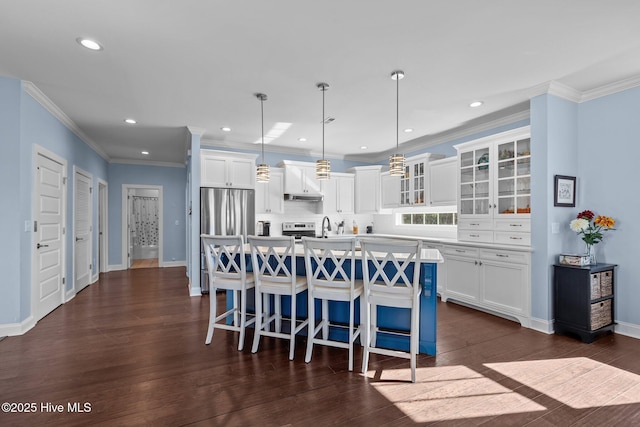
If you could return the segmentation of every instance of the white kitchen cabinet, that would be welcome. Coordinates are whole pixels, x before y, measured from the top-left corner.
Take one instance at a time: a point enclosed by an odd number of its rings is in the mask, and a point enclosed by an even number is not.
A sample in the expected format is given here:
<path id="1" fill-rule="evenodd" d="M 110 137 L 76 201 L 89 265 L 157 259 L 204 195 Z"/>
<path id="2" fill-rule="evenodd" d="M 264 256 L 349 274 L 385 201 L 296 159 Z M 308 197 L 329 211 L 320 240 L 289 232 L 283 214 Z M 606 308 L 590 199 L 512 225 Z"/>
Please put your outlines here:
<path id="1" fill-rule="evenodd" d="M 464 241 L 521 245 L 530 246 L 531 188 L 531 144 L 528 127 L 454 146 L 458 152 L 458 239 Z"/>
<path id="2" fill-rule="evenodd" d="M 381 205 L 382 209 L 388 209 L 395 208 L 399 207 L 400 203 L 400 176 L 391 176 L 389 171 L 381 173 Z"/>
<path id="3" fill-rule="evenodd" d="M 277 165 L 284 169 L 284 193 L 288 194 L 301 195 L 309 194 L 310 195 L 321 195 L 320 181 L 316 179 L 315 163 L 301 162 L 284 160 Z"/>
<path id="4" fill-rule="evenodd" d="M 268 183 L 256 182 L 255 197 L 256 213 L 261 214 L 284 214 L 284 200 L 283 196 L 284 192 L 284 173 L 282 169 L 278 168 L 270 168 L 270 179 Z"/>
<path id="5" fill-rule="evenodd" d="M 426 206 L 428 202 L 429 198 L 428 192 L 429 188 L 428 182 L 429 178 L 429 166 L 430 160 L 442 158 L 442 155 L 433 155 L 429 153 L 425 153 L 420 155 L 407 158 L 405 164 L 405 173 L 400 180 L 400 206 Z"/>
<path id="6" fill-rule="evenodd" d="M 428 185 L 429 206 L 455 206 L 457 203 L 457 157 L 453 156 L 448 158 L 438 160 L 430 161 L 428 167 L 429 174 Z"/>
<path id="7" fill-rule="evenodd" d="M 382 166 L 357 166 L 348 170 L 355 174 L 355 213 L 361 214 L 368 213 L 379 213 L 380 209 L 380 202 L 381 182 L 380 178 Z"/>
<path id="8" fill-rule="evenodd" d="M 201 150 L 201 187 L 236 188 L 251 189 L 255 188 L 255 182 L 256 168 L 255 161 L 258 155 L 252 155 L 212 150 Z"/>
<path id="9" fill-rule="evenodd" d="M 355 178 L 354 174 L 346 173 L 331 173 L 330 180 L 321 181 L 321 190 L 323 195 L 322 210 L 324 215 L 335 214 L 353 214 L 355 202 L 354 198 L 355 194 Z"/>
<path id="10" fill-rule="evenodd" d="M 445 261 L 444 265 L 445 275 L 440 292 L 442 301 L 453 300 L 468 304 L 496 314 L 517 319 L 525 327 L 530 327 L 530 253 L 526 251 L 482 248 L 457 245 L 444 245 L 442 251 Z"/>

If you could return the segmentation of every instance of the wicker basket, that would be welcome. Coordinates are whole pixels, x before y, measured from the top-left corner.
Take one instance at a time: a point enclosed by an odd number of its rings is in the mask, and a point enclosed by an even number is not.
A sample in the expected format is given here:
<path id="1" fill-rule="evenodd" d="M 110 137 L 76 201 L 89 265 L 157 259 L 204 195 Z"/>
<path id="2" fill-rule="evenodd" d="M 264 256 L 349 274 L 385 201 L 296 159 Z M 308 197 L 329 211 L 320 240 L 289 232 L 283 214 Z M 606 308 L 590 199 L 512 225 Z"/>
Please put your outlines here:
<path id="1" fill-rule="evenodd" d="M 593 331 L 599 329 L 612 323 L 612 312 L 611 308 L 612 300 L 608 299 L 597 303 L 591 304 L 591 330 Z"/>
<path id="2" fill-rule="evenodd" d="M 591 284 L 590 289 L 590 299 L 596 299 L 601 297 L 601 273 L 597 272 L 599 273 L 593 273 L 589 276 L 591 277 L 590 284 Z"/>
<path id="3" fill-rule="evenodd" d="M 613 285 L 612 287 L 613 279 L 612 281 L 613 275 L 613 270 L 607 270 L 609 271 L 604 271 L 600 273 L 600 283 L 601 297 L 605 297 L 613 294 L 613 290 Z"/>

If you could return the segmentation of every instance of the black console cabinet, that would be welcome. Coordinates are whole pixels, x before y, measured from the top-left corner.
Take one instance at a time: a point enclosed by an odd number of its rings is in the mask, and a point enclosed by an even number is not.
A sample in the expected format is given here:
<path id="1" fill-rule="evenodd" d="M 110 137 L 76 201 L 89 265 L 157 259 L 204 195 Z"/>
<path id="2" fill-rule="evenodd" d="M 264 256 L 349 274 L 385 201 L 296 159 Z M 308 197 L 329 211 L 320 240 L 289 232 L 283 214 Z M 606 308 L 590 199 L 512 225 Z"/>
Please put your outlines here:
<path id="1" fill-rule="evenodd" d="M 598 264 L 582 267 L 562 265 L 554 265 L 554 301 L 555 333 L 560 334 L 573 334 L 578 336 L 583 342 L 590 343 L 600 334 L 604 332 L 612 332 L 614 327 L 614 274 L 616 265 L 610 264 Z"/>

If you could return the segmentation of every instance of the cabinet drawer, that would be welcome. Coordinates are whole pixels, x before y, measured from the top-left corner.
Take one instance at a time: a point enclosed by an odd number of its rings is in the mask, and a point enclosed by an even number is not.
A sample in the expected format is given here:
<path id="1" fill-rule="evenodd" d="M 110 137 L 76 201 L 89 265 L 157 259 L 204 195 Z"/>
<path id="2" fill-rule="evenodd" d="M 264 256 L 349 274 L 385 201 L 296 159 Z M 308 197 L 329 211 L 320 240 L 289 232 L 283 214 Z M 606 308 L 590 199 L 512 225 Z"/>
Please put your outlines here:
<path id="1" fill-rule="evenodd" d="M 526 219 L 495 219 L 495 230 L 499 231 L 520 232 L 531 232 L 530 220 Z"/>
<path id="2" fill-rule="evenodd" d="M 479 250 L 475 248 L 461 247 L 463 246 L 457 247 L 445 246 L 442 250 L 443 255 L 450 255 L 470 257 L 477 258 L 478 256 Z"/>
<path id="3" fill-rule="evenodd" d="M 458 229 L 458 240 L 465 241 L 474 242 L 489 243 L 493 243 L 493 232 L 489 231 L 481 230 L 462 230 Z"/>
<path id="4" fill-rule="evenodd" d="M 529 263 L 529 253 L 516 252 L 500 250 L 491 250 L 483 249 L 480 253 L 480 258 L 487 260 L 501 261 L 510 263 L 527 264 Z"/>
<path id="5" fill-rule="evenodd" d="M 590 299 L 596 299 L 601 297 L 600 278 L 601 274 L 602 273 L 599 272 L 595 273 L 591 273 L 590 276 Z"/>
<path id="6" fill-rule="evenodd" d="M 591 304 L 591 330 L 593 331 L 599 329 L 612 323 L 612 299 L 606 300 Z"/>
<path id="7" fill-rule="evenodd" d="M 477 219 L 463 218 L 459 218 L 458 225 L 458 229 L 475 230 L 492 230 L 493 225 L 491 219 Z"/>
<path id="8" fill-rule="evenodd" d="M 514 245 L 521 245 L 530 246 L 531 242 L 531 237 L 530 233 L 521 233 L 502 231 L 495 231 L 495 242 L 498 243 Z"/>

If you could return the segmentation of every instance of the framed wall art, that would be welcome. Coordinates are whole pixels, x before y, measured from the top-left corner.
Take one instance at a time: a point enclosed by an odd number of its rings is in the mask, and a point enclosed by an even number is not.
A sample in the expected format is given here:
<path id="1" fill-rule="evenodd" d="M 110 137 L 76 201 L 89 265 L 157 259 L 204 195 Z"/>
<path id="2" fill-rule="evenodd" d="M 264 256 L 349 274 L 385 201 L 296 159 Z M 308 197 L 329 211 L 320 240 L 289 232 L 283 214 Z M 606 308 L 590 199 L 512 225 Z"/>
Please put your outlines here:
<path id="1" fill-rule="evenodd" d="M 559 175 L 555 175 L 554 186 L 554 206 L 565 207 L 575 207 L 576 199 L 576 177 Z"/>

